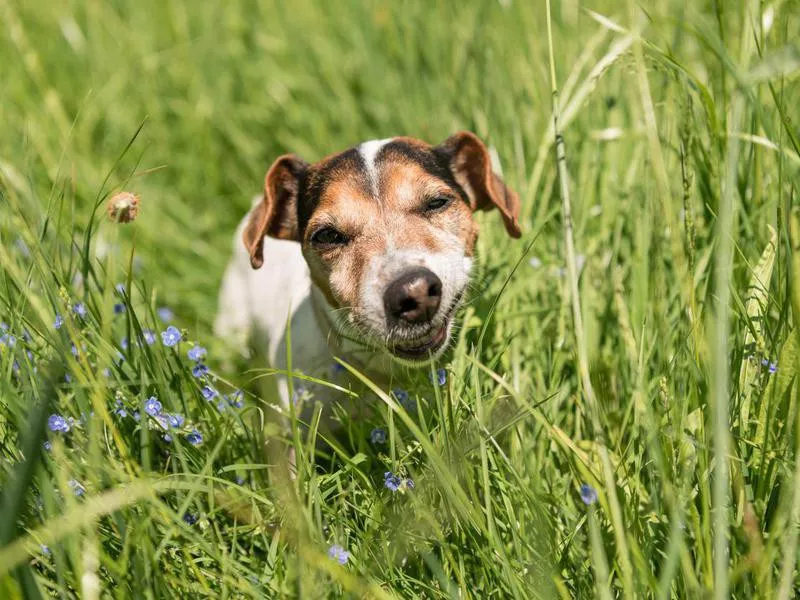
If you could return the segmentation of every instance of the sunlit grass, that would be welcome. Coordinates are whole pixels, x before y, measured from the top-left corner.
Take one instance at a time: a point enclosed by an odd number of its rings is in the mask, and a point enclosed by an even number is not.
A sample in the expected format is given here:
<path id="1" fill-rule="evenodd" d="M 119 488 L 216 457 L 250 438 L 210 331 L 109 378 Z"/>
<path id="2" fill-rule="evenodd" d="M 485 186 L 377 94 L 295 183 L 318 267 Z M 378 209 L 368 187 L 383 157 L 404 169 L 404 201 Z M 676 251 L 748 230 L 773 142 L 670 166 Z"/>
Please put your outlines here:
<path id="1" fill-rule="evenodd" d="M 634 3 L 504 2 L 325 3 L 303 0 L 290 4 L 0 2 L 0 311 L 0 491 L 0 597 L 442 597 L 767 597 L 794 598 L 800 585 L 797 548 L 800 502 L 798 369 L 800 342 L 793 320 L 800 308 L 797 213 L 800 34 L 793 3 L 666 3 L 644 10 Z M 390 386 L 378 385 L 346 362 L 332 363 L 327 382 L 348 402 L 373 402 L 372 417 L 347 421 L 326 452 L 316 454 L 316 419 L 282 439 L 271 368 L 257 355 L 246 359 L 212 334 L 216 295 L 236 227 L 274 157 L 290 150 L 311 161 L 365 139 L 404 134 L 439 142 L 458 129 L 472 129 L 497 151 L 506 180 L 523 198 L 523 240 L 514 243 L 493 213 L 482 214 L 477 275 L 453 352 L 429 371 L 399 371 Z M 105 214 L 109 198 L 123 190 L 139 196 L 139 214 L 131 224 L 113 223 Z M 286 477 L 284 443 L 297 449 L 297 478 Z M 302 403 L 307 375 L 297 372 L 292 387 Z"/>

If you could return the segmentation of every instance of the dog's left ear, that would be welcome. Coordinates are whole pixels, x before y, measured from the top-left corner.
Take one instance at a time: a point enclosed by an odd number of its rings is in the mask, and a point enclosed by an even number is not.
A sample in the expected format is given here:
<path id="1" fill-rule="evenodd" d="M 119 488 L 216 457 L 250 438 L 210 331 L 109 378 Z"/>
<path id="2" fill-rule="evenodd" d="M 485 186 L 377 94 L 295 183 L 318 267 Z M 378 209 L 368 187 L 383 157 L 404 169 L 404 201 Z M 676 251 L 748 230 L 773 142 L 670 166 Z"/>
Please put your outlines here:
<path id="1" fill-rule="evenodd" d="M 250 255 L 251 266 L 256 270 L 263 265 L 263 241 L 265 236 L 288 240 L 299 240 L 297 217 L 297 206 L 300 177 L 309 165 L 294 154 L 288 154 L 280 157 L 272 164 L 265 178 L 263 199 L 251 212 L 249 220 L 243 232 L 243 241 Z"/>
<path id="2" fill-rule="evenodd" d="M 521 237 L 521 230 L 518 221 L 520 210 L 520 203 L 517 194 L 506 186 L 500 177 L 493 172 L 489 151 L 480 139 L 471 132 L 463 131 L 450 136 L 435 149 L 449 159 L 449 167 L 456 181 L 468 196 L 472 210 L 488 210 L 496 207 L 502 215 L 507 233 L 514 238 Z"/>

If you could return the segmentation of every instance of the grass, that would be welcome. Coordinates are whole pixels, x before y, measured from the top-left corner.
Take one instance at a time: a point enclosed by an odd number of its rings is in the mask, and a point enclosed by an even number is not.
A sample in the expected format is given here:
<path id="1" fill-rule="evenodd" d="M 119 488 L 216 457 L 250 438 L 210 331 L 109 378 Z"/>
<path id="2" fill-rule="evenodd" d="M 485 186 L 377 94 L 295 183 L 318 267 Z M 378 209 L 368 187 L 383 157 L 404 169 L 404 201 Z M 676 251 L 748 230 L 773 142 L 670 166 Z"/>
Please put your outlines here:
<path id="1" fill-rule="evenodd" d="M 798 213 L 800 18 L 792 1 L 635 4 L 614 2 L 308 2 L 45 2 L 0 0 L 0 320 L 9 326 L 0 346 L 0 598 L 321 597 L 765 597 L 792 598 L 800 591 L 797 544 L 800 521 L 800 335 L 800 217 Z M 290 150 L 311 161 L 363 140 L 405 134 L 437 142 L 457 129 L 471 129 L 497 149 L 506 180 L 523 198 L 523 241 L 508 240 L 496 215 L 483 213 L 476 290 L 462 314 L 463 324 L 440 387 L 424 372 L 398 375 L 410 399 L 362 380 L 378 408 L 373 420 L 348 423 L 333 455 L 314 457 L 313 440 L 287 439 L 298 448 L 298 479 L 289 482 L 272 468 L 272 371 L 257 357 L 247 362 L 211 334 L 217 291 L 235 229 L 273 158 Z M 103 216 L 108 197 L 124 189 L 141 196 L 141 216 L 131 225 L 114 225 Z M 168 432 L 143 410 L 151 395 L 187 421 Z M 184 340 L 173 348 L 161 343 L 159 308 L 170 307 Z M 187 352 L 196 343 L 208 348 L 209 381 L 195 379 Z M 206 382 L 225 395 L 244 389 L 243 408 L 204 399 Z M 385 470 L 415 482 L 393 493 L 383 486 Z M 47 428 L 51 413 L 75 420 L 65 434 Z M 334 543 L 350 553 L 344 566 L 326 555 Z M 374 426 L 387 431 L 386 443 L 369 442 Z M 595 489 L 597 502 L 582 501 L 584 483 Z"/>

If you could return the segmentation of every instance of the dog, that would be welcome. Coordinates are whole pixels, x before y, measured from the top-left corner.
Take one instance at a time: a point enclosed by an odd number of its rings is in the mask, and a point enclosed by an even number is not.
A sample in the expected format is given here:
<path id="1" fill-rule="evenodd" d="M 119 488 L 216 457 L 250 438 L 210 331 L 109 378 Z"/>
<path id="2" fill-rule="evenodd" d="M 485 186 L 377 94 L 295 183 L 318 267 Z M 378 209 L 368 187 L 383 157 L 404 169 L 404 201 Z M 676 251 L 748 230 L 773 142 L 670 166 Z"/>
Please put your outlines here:
<path id="1" fill-rule="evenodd" d="M 456 313 L 468 289 L 478 228 L 472 213 L 496 208 L 511 238 L 520 238 L 519 198 L 492 169 L 489 150 L 474 133 L 460 131 L 435 147 L 410 136 L 368 141 L 311 165 L 292 153 L 279 157 L 267 171 L 263 192 L 239 226 L 234 242 L 234 253 L 222 280 L 215 333 L 245 349 L 248 339 L 262 347 L 272 368 L 285 372 L 300 372 L 309 377 L 329 379 L 335 356 L 379 383 L 390 384 L 399 367 L 423 367 L 442 355 L 450 343 Z M 343 397 L 339 389 L 316 385 L 313 398 L 324 406 Z M 279 397 L 284 410 L 293 400 L 286 374 L 277 378 Z M 292 381 L 294 390 L 308 387 L 296 378 Z"/>

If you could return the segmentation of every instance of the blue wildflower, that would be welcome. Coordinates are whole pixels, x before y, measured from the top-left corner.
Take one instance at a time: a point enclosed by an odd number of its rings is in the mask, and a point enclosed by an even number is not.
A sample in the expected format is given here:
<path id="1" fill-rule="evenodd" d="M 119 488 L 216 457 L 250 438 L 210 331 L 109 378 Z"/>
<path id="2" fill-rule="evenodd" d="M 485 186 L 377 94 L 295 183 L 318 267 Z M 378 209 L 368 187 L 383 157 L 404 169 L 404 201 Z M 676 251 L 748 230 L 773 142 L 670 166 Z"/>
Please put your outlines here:
<path id="1" fill-rule="evenodd" d="M 389 471 L 384 473 L 384 486 L 388 489 L 393 492 L 399 491 L 404 492 L 415 487 L 413 480 L 409 478 L 402 478 Z"/>
<path id="2" fill-rule="evenodd" d="M 123 350 L 128 350 L 129 346 L 129 341 L 128 337 L 123 337 L 121 340 L 120 345 Z"/>
<path id="3" fill-rule="evenodd" d="M 401 404 L 406 402 L 409 400 L 409 396 L 408 392 L 402 389 L 398 388 L 392 391 L 392 393 L 397 400 Z"/>
<path id="4" fill-rule="evenodd" d="M 202 360 L 206 355 L 207 351 L 203 346 L 196 345 L 189 349 L 187 354 L 189 359 L 193 361 L 198 362 Z"/>
<path id="5" fill-rule="evenodd" d="M 123 402 L 117 398 L 116 403 L 116 407 L 114 411 L 115 414 L 122 418 L 126 418 L 128 415 L 127 411 L 124 406 Z"/>
<path id="6" fill-rule="evenodd" d="M 165 442 L 170 443 L 174 440 L 173 439 L 171 435 L 167 433 L 165 433 L 162 437 Z"/>
<path id="7" fill-rule="evenodd" d="M 68 421 L 63 416 L 56 414 L 52 414 L 48 419 L 48 426 L 51 431 L 55 432 L 59 432 L 66 433 L 70 431 L 70 425 Z"/>
<path id="8" fill-rule="evenodd" d="M 342 373 L 346 371 L 345 367 L 341 364 L 337 362 L 334 362 L 331 366 L 331 373 L 334 377 L 335 376 Z"/>
<path id="9" fill-rule="evenodd" d="M 72 378 L 70 374 L 68 374 L 68 373 L 64 375 L 64 378 L 66 383 L 70 383 L 72 382 Z"/>
<path id="10" fill-rule="evenodd" d="M 76 315 L 82 319 L 85 319 L 88 313 L 85 303 L 79 302 L 73 305 L 73 311 Z"/>
<path id="11" fill-rule="evenodd" d="M 238 409 L 243 408 L 244 404 L 243 399 L 243 392 L 240 390 L 235 390 L 230 396 L 228 400 L 231 405 Z"/>
<path id="12" fill-rule="evenodd" d="M 349 561 L 350 553 L 341 546 L 335 544 L 330 547 L 328 551 L 328 556 L 332 559 L 336 560 L 338 564 L 343 566 Z"/>
<path id="13" fill-rule="evenodd" d="M 158 317 L 163 321 L 161 322 L 167 323 L 171 322 L 174 318 L 174 314 L 172 310 L 166 307 L 161 307 L 157 309 L 157 313 Z"/>
<path id="14" fill-rule="evenodd" d="M 177 328 L 173 326 L 169 326 L 166 330 L 161 333 L 162 342 L 165 346 L 169 347 L 173 347 L 181 341 L 182 337 L 181 333 Z"/>
<path id="15" fill-rule="evenodd" d="M 387 435 L 385 429 L 375 427 L 370 433 L 370 439 L 371 443 L 376 445 L 380 445 L 385 443 L 387 439 Z"/>
<path id="16" fill-rule="evenodd" d="M 51 551 L 47 545 L 41 544 L 40 547 L 41 552 L 45 555 L 48 556 L 51 554 Z"/>
<path id="17" fill-rule="evenodd" d="M 220 412 L 224 412 L 228 406 L 227 401 L 228 400 L 224 397 L 219 401 L 217 403 L 217 408 Z"/>
<path id="18" fill-rule="evenodd" d="M 161 427 L 166 430 L 169 428 L 169 422 L 166 413 L 161 413 L 154 416 L 154 418 Z"/>
<path id="19" fill-rule="evenodd" d="M 435 373 L 430 375 L 431 382 L 437 384 L 440 386 L 444 386 L 446 382 L 447 378 L 447 374 L 445 368 L 439 368 Z"/>
<path id="20" fill-rule="evenodd" d="M 176 413 L 167 415 L 168 422 L 170 427 L 175 428 L 179 428 L 183 426 L 185 419 L 182 415 Z"/>
<path id="21" fill-rule="evenodd" d="M 774 374 L 778 369 L 778 367 L 776 363 L 771 362 L 769 365 L 768 370 L 770 374 Z"/>
<path id="22" fill-rule="evenodd" d="M 115 289 L 119 295 L 124 295 L 126 291 L 126 289 L 125 284 L 121 283 L 119 283 L 115 285 Z"/>
<path id="23" fill-rule="evenodd" d="M 74 479 L 70 479 L 68 482 L 69 487 L 71 488 L 75 496 L 80 497 L 84 496 L 86 491 L 84 487 L 81 483 Z"/>
<path id="24" fill-rule="evenodd" d="M 239 475 L 238 474 L 235 478 L 235 482 L 239 485 L 243 485 L 245 482 L 245 478 Z"/>
<path id="25" fill-rule="evenodd" d="M 598 500 L 598 496 L 597 492 L 593 487 L 588 484 L 584 483 L 580 487 L 579 491 L 581 499 L 587 506 L 593 504 Z"/>
<path id="26" fill-rule="evenodd" d="M 16 344 L 16 340 L 15 336 L 6 333 L 0 336 L 0 345 L 5 345 L 9 348 L 13 348 Z"/>
<path id="27" fill-rule="evenodd" d="M 142 331 L 144 341 L 149 345 L 154 344 L 156 340 L 156 336 L 154 331 L 150 329 L 146 329 Z"/>
<path id="28" fill-rule="evenodd" d="M 115 303 L 113 306 L 113 310 L 114 314 L 118 315 L 124 313 L 125 311 L 125 305 L 122 303 Z"/>
<path id="29" fill-rule="evenodd" d="M 54 324 L 54 328 L 58 330 L 59 329 L 63 326 L 64 322 L 62 315 L 60 313 L 56 313 Z"/>
<path id="30" fill-rule="evenodd" d="M 146 401 L 144 406 L 144 410 L 148 415 L 152 416 L 156 416 L 160 414 L 162 410 L 162 405 L 157 398 L 153 396 Z"/>
<path id="31" fill-rule="evenodd" d="M 389 471 L 384 473 L 384 484 L 386 488 L 395 493 L 399 488 L 402 482 L 400 478 L 396 475 Z"/>
<path id="32" fill-rule="evenodd" d="M 140 422 L 141 418 L 139 411 L 134 411 L 132 415 L 135 422 Z"/>
<path id="33" fill-rule="evenodd" d="M 5 322 L 0 322 L 0 330 L 4 331 L 8 331 L 9 327 L 7 323 Z"/>
<path id="34" fill-rule="evenodd" d="M 203 442 L 203 438 L 200 432 L 196 429 L 185 436 L 187 441 L 191 444 L 195 446 L 199 445 Z"/>
<path id="35" fill-rule="evenodd" d="M 198 515 L 191 513 L 188 513 L 188 512 L 183 515 L 182 520 L 190 526 L 196 524 L 199 519 Z"/>
<path id="36" fill-rule="evenodd" d="M 217 390 L 210 386 L 206 385 L 201 388 L 201 393 L 205 399 L 209 401 L 216 397 L 218 394 Z"/>
<path id="37" fill-rule="evenodd" d="M 52 444 L 51 441 L 47 440 L 43 443 L 43 446 L 44 450 L 49 452 L 52 448 Z"/>
<path id="38" fill-rule="evenodd" d="M 73 356 L 77 357 L 79 353 L 79 351 L 77 347 L 73 342 L 71 345 L 71 352 Z"/>
<path id="39" fill-rule="evenodd" d="M 201 363 L 197 363 L 192 369 L 192 373 L 194 377 L 199 379 L 203 377 L 209 373 L 209 368 L 205 364 Z"/>

